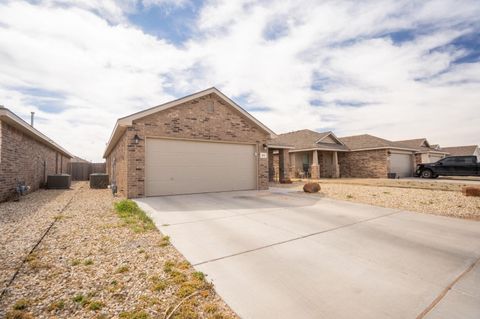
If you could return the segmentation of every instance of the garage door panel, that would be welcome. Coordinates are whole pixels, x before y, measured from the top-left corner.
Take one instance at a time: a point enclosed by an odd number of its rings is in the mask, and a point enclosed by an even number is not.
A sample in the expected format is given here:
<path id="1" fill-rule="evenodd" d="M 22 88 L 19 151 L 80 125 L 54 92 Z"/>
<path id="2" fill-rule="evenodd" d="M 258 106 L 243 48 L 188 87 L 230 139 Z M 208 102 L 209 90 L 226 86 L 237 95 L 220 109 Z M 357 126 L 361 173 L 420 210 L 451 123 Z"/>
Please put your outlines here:
<path id="1" fill-rule="evenodd" d="M 413 156 L 410 154 L 392 153 L 390 156 L 390 173 L 396 173 L 398 177 L 407 177 L 412 176 L 413 170 Z"/>
<path id="2" fill-rule="evenodd" d="M 444 157 L 442 156 L 430 155 L 429 158 L 429 163 L 434 163 L 438 161 Z"/>
<path id="3" fill-rule="evenodd" d="M 146 154 L 146 195 L 150 196 L 207 192 L 241 190 L 256 189 L 256 166 L 255 145 L 186 141 L 162 139 L 147 139 Z"/>

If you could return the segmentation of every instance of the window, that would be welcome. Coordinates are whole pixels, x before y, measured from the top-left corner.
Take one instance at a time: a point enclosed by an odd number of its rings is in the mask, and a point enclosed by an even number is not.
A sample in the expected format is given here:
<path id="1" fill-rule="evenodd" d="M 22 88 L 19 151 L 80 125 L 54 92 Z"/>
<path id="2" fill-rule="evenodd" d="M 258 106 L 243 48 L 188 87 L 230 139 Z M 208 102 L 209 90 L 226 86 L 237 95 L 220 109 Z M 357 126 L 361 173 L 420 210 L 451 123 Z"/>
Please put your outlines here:
<path id="1" fill-rule="evenodd" d="M 442 164 L 445 165 L 451 166 L 466 165 L 476 164 L 473 158 L 469 157 L 457 157 L 453 158 L 446 158 L 441 161 Z"/>

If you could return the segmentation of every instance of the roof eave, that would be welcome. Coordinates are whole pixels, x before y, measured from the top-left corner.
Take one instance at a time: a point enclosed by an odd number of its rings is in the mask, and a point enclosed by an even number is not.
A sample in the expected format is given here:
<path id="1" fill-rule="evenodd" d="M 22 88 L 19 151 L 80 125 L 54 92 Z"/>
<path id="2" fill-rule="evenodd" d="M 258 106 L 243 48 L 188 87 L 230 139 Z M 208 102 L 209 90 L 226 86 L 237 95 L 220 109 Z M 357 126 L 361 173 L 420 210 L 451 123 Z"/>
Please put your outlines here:
<path id="1" fill-rule="evenodd" d="M 278 136 L 270 129 L 254 117 L 244 109 L 216 88 L 213 87 L 208 89 L 165 103 L 130 115 L 119 119 L 118 121 L 125 123 L 128 125 L 132 125 L 134 120 L 139 119 L 144 117 L 167 109 L 190 101 L 201 97 L 210 94 L 214 93 L 226 101 L 232 106 L 262 129 L 269 134 L 272 139 Z"/>
<path id="2" fill-rule="evenodd" d="M 289 151 L 293 153 L 294 152 L 311 151 L 317 150 L 318 151 L 332 151 L 343 152 L 347 152 L 351 151 L 347 149 L 346 150 L 338 149 L 320 148 L 294 148 L 296 149 Z"/>
<path id="3" fill-rule="evenodd" d="M 350 151 L 354 152 L 355 151 L 360 151 L 377 150 L 390 150 L 388 149 L 396 150 L 400 150 L 412 152 L 417 152 L 417 150 L 408 148 L 394 147 L 385 146 L 383 147 L 376 147 L 357 149 L 351 149 Z"/>
<path id="4" fill-rule="evenodd" d="M 112 132 L 112 134 L 104 152 L 103 157 L 104 158 L 106 159 L 109 155 L 118 142 L 121 137 L 127 129 L 128 125 L 123 122 L 120 120 L 118 120 L 115 125 L 114 129 Z"/>
<path id="5" fill-rule="evenodd" d="M 3 121 L 12 126 L 20 130 L 34 139 L 44 144 L 70 158 L 74 158 L 74 155 L 70 153 L 45 135 L 33 127 L 7 108 L 2 107 L 0 110 L 0 117 Z"/>

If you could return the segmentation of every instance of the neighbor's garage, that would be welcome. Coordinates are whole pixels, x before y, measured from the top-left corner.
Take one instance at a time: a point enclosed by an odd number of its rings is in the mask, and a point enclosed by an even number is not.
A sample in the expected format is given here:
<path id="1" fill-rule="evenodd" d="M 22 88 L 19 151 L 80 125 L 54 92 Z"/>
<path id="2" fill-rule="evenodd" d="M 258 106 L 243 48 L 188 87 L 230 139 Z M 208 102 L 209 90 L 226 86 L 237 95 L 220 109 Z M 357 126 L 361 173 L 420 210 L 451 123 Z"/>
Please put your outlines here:
<path id="1" fill-rule="evenodd" d="M 429 161 L 428 163 L 434 163 L 438 161 L 443 158 L 445 157 L 443 155 L 431 154 L 430 154 L 428 155 Z"/>
<path id="2" fill-rule="evenodd" d="M 403 153 L 399 152 L 397 153 L 391 151 L 390 156 L 390 164 L 389 173 L 395 173 L 397 177 L 408 177 L 412 176 L 413 172 L 413 157 L 412 153 Z"/>
<path id="3" fill-rule="evenodd" d="M 255 145 L 233 143 L 211 142 L 148 138 L 146 145 L 146 196 L 152 196 L 227 191 L 256 189 L 257 176 L 256 149 Z"/>

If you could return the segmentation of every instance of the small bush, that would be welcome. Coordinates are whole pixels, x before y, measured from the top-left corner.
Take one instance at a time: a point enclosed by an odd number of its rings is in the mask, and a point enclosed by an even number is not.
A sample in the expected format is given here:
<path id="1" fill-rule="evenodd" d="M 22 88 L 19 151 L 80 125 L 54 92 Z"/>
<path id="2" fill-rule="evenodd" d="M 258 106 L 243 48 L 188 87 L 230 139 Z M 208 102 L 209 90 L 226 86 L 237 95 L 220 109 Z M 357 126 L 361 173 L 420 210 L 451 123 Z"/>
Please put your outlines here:
<path id="1" fill-rule="evenodd" d="M 150 217 L 148 217 L 146 213 L 138 207 L 138 206 L 134 201 L 126 199 L 115 203 L 115 209 L 119 217 L 124 221 L 125 225 L 128 225 L 133 231 L 138 233 L 143 232 L 149 231 L 155 229 L 155 226 L 153 222 Z"/>
<path id="2" fill-rule="evenodd" d="M 16 310 L 24 310 L 29 306 L 30 302 L 29 300 L 25 299 L 18 299 L 13 306 L 13 309 Z"/>
<path id="3" fill-rule="evenodd" d="M 133 311 L 129 312 L 124 312 L 120 313 L 119 317 L 123 319 L 148 319 L 151 317 L 144 311 Z"/>
<path id="4" fill-rule="evenodd" d="M 162 279 L 157 276 L 152 276 L 150 279 L 152 282 L 151 290 L 154 291 L 158 292 L 159 291 L 163 291 L 168 285 L 166 281 Z"/>
<path id="5" fill-rule="evenodd" d="M 30 314 L 23 312 L 19 310 L 14 310 L 6 313 L 5 319 L 33 319 L 33 315 L 32 317 Z"/>
<path id="6" fill-rule="evenodd" d="M 75 260 L 72 260 L 71 264 L 72 266 L 76 266 L 80 264 L 82 262 L 78 259 L 73 259 Z"/>
<path id="7" fill-rule="evenodd" d="M 159 244 L 160 247 L 165 247 L 169 245 L 170 243 L 170 237 L 168 236 L 163 236 L 162 239 Z"/>
<path id="8" fill-rule="evenodd" d="M 89 259 L 88 259 L 84 261 L 84 265 L 87 266 L 93 265 L 94 264 L 93 260 Z"/>
<path id="9" fill-rule="evenodd" d="M 95 311 L 99 310 L 104 307 L 104 304 L 102 302 L 98 301 L 93 301 L 89 303 L 89 307 L 88 308 L 93 311 Z"/>
<path id="10" fill-rule="evenodd" d="M 89 303 L 89 299 L 83 295 L 81 294 L 77 294 L 79 295 L 74 296 L 72 300 L 77 303 L 81 304 L 83 306 L 87 305 Z"/>
<path id="11" fill-rule="evenodd" d="M 197 271 L 193 273 L 192 276 L 196 279 L 200 281 L 204 281 L 205 279 L 205 274 L 203 272 Z"/>
<path id="12" fill-rule="evenodd" d="M 163 268 L 164 272 L 169 273 L 172 271 L 175 264 L 173 261 L 169 261 L 167 260 L 164 264 Z"/>
<path id="13" fill-rule="evenodd" d="M 124 273 L 129 271 L 129 267 L 127 266 L 123 266 L 119 267 L 116 271 L 116 273 Z"/>
<path id="14" fill-rule="evenodd" d="M 48 308 L 49 311 L 52 311 L 64 309 L 65 306 L 65 302 L 63 300 L 59 300 L 50 304 L 50 306 Z"/>

